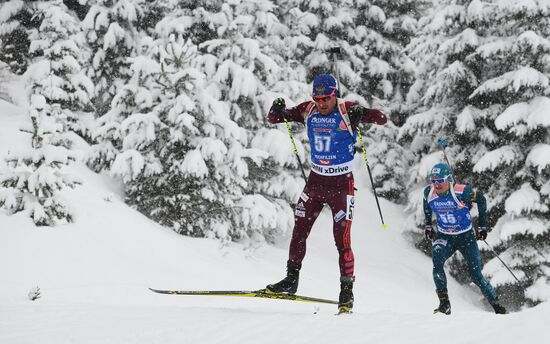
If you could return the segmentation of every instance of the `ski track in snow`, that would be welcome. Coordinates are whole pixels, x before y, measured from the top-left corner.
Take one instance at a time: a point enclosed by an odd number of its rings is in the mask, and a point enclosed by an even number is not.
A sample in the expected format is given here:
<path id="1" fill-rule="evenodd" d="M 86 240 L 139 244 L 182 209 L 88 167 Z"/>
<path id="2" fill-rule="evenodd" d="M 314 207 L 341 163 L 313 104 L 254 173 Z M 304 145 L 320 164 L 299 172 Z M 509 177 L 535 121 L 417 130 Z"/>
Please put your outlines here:
<path id="1" fill-rule="evenodd" d="M 240 343 L 426 343 L 443 341 L 447 343 L 516 343 L 528 340 L 530 344 L 546 343 L 550 334 L 546 324 L 550 314 L 550 306 L 546 303 L 534 308 L 503 316 L 493 314 L 477 289 L 460 286 L 449 277 L 449 289 L 453 314 L 449 316 L 431 314 L 437 302 L 431 275 L 431 261 L 404 239 L 400 227 L 405 218 L 402 208 L 381 199 L 381 207 L 390 228 L 382 229 L 362 159 L 356 162 L 357 203 L 352 235 L 352 244 L 356 261 L 355 307 L 352 315 L 334 316 L 336 306 L 287 301 L 228 297 L 160 295 L 150 292 L 147 288 L 203 290 L 258 289 L 285 276 L 288 240 L 279 248 L 265 245 L 250 250 L 236 243 L 224 248 L 217 241 L 183 237 L 149 220 L 123 203 L 119 185 L 106 177 L 93 173 L 78 163 L 71 170 L 83 179 L 84 185 L 64 193 L 75 211 L 76 223 L 54 228 L 37 228 L 22 214 L 7 216 L 0 211 L 0 343 Z M 339 290 L 337 255 L 332 236 L 330 212 L 326 208 L 317 221 L 308 240 L 308 251 L 303 264 L 298 294 L 322 298 L 337 299 Z M 0 100 L 0 158 L 4 157 L 8 149 L 25 144 L 28 138 L 17 129 L 27 118 L 14 107 Z M 34 285 L 41 287 L 42 297 L 35 301 L 28 301 L 27 294 Z"/>

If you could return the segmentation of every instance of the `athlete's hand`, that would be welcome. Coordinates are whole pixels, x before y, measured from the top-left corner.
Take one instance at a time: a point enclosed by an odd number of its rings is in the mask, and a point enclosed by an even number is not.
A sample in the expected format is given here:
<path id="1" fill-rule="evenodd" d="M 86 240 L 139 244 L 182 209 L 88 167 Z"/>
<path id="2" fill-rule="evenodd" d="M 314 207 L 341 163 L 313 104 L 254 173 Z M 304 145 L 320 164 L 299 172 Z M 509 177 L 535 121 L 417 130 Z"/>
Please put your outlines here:
<path id="1" fill-rule="evenodd" d="M 477 240 L 485 240 L 487 237 L 488 232 L 491 230 L 486 227 L 479 227 L 476 231 L 476 236 Z"/>
<path id="2" fill-rule="evenodd" d="M 362 106 L 358 105 L 354 105 L 350 107 L 348 111 L 350 118 L 354 121 L 360 121 L 364 114 L 364 109 Z"/>
<path id="3" fill-rule="evenodd" d="M 425 237 L 428 241 L 432 241 L 435 235 L 435 231 L 433 227 L 431 226 L 425 226 L 425 233 L 424 231 Z"/>
<path id="4" fill-rule="evenodd" d="M 272 104 L 271 111 L 278 113 L 281 113 L 285 111 L 286 107 L 285 101 L 284 98 L 280 97 L 274 100 Z"/>

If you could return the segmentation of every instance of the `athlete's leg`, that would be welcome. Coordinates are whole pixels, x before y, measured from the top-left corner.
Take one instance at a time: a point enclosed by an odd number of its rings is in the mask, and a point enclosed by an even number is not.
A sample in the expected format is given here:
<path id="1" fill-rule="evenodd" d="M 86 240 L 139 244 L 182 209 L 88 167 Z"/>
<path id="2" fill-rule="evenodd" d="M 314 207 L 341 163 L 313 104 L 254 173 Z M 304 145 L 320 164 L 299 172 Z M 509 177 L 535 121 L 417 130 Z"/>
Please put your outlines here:
<path id="1" fill-rule="evenodd" d="M 433 273 L 433 278 L 437 291 L 447 291 L 447 282 L 446 275 L 444 269 L 444 265 L 447 259 L 452 256 L 456 249 L 453 244 L 453 239 L 451 236 L 438 233 L 437 234 L 435 239 L 432 243 L 432 251 Z"/>
<path id="2" fill-rule="evenodd" d="M 354 273 L 354 257 L 351 245 L 351 230 L 354 208 L 354 181 L 352 176 L 348 177 L 344 176 L 338 178 L 344 179 L 344 183 L 340 182 L 338 187 L 331 190 L 327 197 L 326 202 L 330 207 L 332 211 L 333 221 L 333 233 L 335 242 L 339 255 L 339 264 L 341 276 L 352 277 Z"/>
<path id="3" fill-rule="evenodd" d="M 496 300 L 496 293 L 494 289 L 487 279 L 481 274 L 482 267 L 480 253 L 474 232 L 472 230 L 459 235 L 459 239 L 458 248 L 466 261 L 468 267 L 468 271 L 471 278 L 472 282 L 478 286 L 483 294 L 492 305 Z"/>
<path id="4" fill-rule="evenodd" d="M 320 189 L 310 178 L 303 191 L 297 203 L 295 211 L 295 223 L 290 244 L 288 264 L 301 264 L 306 252 L 306 241 L 310 233 L 312 227 L 323 207 L 323 203 L 319 196 Z"/>

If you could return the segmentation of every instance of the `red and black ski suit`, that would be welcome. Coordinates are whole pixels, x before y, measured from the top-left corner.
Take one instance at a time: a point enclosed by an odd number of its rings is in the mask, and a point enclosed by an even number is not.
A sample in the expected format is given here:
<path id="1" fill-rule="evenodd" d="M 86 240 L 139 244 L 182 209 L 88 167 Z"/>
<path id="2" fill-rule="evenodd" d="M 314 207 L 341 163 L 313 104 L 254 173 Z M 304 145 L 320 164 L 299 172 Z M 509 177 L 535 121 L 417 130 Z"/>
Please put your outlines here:
<path id="1" fill-rule="evenodd" d="M 331 209 L 333 217 L 333 233 L 335 242 L 339 255 L 339 264 L 341 276 L 354 276 L 354 256 L 351 247 L 350 233 L 352 221 L 352 215 L 354 199 L 354 180 L 352 172 L 336 175 L 322 175 L 312 170 L 296 206 L 295 213 L 295 223 L 290 244 L 288 264 L 301 264 L 305 256 L 307 238 L 315 221 L 326 203 Z M 316 116 L 321 118 L 321 114 L 313 108 L 313 102 L 308 101 L 281 112 L 270 110 L 268 117 L 269 123 L 282 123 L 284 120 L 306 124 L 309 116 Z M 351 128 L 355 128 L 359 122 L 366 123 L 385 124 L 387 120 L 386 116 L 379 110 L 358 107 L 354 102 L 345 102 Z M 346 130 L 347 126 L 342 122 L 338 124 Z M 355 111 L 348 111 L 353 106 Z"/>

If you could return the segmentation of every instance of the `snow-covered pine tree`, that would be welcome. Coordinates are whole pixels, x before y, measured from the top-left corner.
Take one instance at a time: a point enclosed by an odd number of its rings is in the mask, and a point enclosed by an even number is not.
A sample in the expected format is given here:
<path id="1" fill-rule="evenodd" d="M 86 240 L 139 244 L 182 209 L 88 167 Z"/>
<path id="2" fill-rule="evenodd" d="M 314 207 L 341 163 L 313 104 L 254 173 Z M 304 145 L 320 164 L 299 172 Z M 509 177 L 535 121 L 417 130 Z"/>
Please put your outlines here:
<path id="1" fill-rule="evenodd" d="M 79 114 L 86 110 L 91 110 L 91 98 L 95 89 L 93 83 L 85 74 L 83 68 L 87 58 L 85 43 L 80 32 L 80 22 L 68 10 L 61 0 L 54 0 L 37 4 L 41 21 L 38 37 L 31 42 L 30 49 L 35 58 L 41 60 L 35 68 L 44 68 L 39 72 L 45 77 L 36 87 L 41 87 L 41 94 L 45 96 L 48 102 L 55 110 L 50 115 L 56 116 L 56 120 L 64 125 L 64 131 L 71 131 L 85 135 L 87 130 L 79 120 Z"/>
<path id="2" fill-rule="evenodd" d="M 158 116 L 153 109 L 160 101 L 158 86 L 155 81 L 160 71 L 160 65 L 144 52 L 143 54 L 135 57 L 128 57 L 127 61 L 131 63 L 128 67 L 131 76 L 124 84 L 120 86 L 111 103 L 111 107 L 107 113 L 97 119 L 97 127 L 92 135 L 98 142 L 92 146 L 93 152 L 90 158 L 90 164 L 97 170 L 107 169 L 113 176 L 120 176 L 126 183 L 142 172 L 144 162 L 143 157 L 135 149 L 149 150 L 145 147 L 156 139 L 155 132 L 159 123 Z M 141 40 L 145 49 L 150 38 L 145 37 Z M 151 167 L 156 171 L 156 167 Z"/>
<path id="3" fill-rule="evenodd" d="M 28 81 L 31 107 L 30 114 L 32 125 L 24 130 L 32 134 L 32 146 L 33 150 L 11 155 L 7 158 L 11 173 L 1 184 L 11 188 L 8 207 L 12 212 L 27 209 L 37 225 L 52 225 L 73 220 L 68 207 L 58 193 L 66 187 L 73 187 L 77 180 L 62 172 L 68 163 L 75 160 L 75 154 L 69 150 L 72 143 L 67 131 L 76 129 L 76 114 L 72 111 L 84 109 L 89 103 L 89 95 L 92 90 L 91 82 L 81 72 L 81 66 L 78 61 L 79 57 L 79 46 L 74 38 L 79 29 L 77 20 L 70 15 L 61 0 L 35 3 L 36 15 L 40 20 L 39 30 L 32 37 L 29 50 L 35 57 L 33 63 L 29 66 L 25 75 Z"/>
<path id="4" fill-rule="evenodd" d="M 159 160 L 159 152 L 165 144 L 162 136 L 158 135 L 161 130 L 162 125 L 159 113 L 158 107 L 161 102 L 161 89 L 157 81 L 161 72 L 161 65 L 153 59 L 148 51 L 153 40 L 145 36 L 142 41 L 142 55 L 131 58 L 132 63 L 130 67 L 132 76 L 118 92 L 112 102 L 112 107 L 109 112 L 100 118 L 100 122 L 105 124 L 99 130 L 108 130 L 110 135 L 119 139 L 121 146 L 120 151 L 111 153 L 116 155 L 110 169 L 110 175 L 119 177 L 127 184 L 135 180 L 140 175 L 145 180 L 163 172 Z"/>
<path id="5" fill-rule="evenodd" d="M 200 55 L 194 65 L 206 75 L 206 92 L 202 97 L 203 115 L 208 120 L 205 129 L 209 136 L 215 135 L 223 144 L 227 151 L 224 161 L 215 170 L 214 177 L 224 181 L 222 202 L 233 211 L 226 215 L 226 224 L 216 226 L 219 231 L 234 239 L 270 240 L 292 227 L 293 217 L 291 209 L 288 205 L 289 192 L 283 188 L 273 188 L 271 178 L 277 178 L 276 164 L 266 151 L 251 143 L 258 130 L 264 126 L 267 111 L 266 100 L 261 98 L 265 91 L 265 84 L 275 81 L 279 68 L 274 60 L 263 51 L 270 48 L 267 43 L 280 25 L 273 13 L 274 2 L 265 0 L 214 4 L 210 2 L 200 3 L 205 7 L 198 7 L 191 12 L 200 27 L 207 27 L 218 34 L 214 37 L 196 36 L 195 41 L 198 45 Z"/>
<path id="6" fill-rule="evenodd" d="M 95 85 L 95 90 L 93 102 L 98 119 L 92 137 L 96 142 L 93 146 L 93 151 L 89 159 L 89 164 L 95 171 L 109 170 L 117 154 L 123 150 L 123 143 L 120 135 L 121 123 L 143 104 L 138 104 L 148 99 L 134 99 L 140 95 L 132 91 L 145 91 L 143 87 L 138 90 L 139 82 L 133 82 L 134 90 L 125 86 L 133 76 L 131 66 L 138 53 L 137 48 L 143 34 L 135 28 L 142 19 L 144 2 L 140 0 L 127 0 L 121 1 L 97 0 L 90 8 L 82 24 L 83 30 L 87 41 L 92 51 L 92 58 L 88 73 Z"/>
<path id="7" fill-rule="evenodd" d="M 259 51 L 258 44 L 241 36 L 251 27 L 240 28 L 241 23 L 250 23 L 252 16 L 241 17 L 238 6 L 209 2 L 202 7 L 200 2 L 189 5 L 160 1 L 152 4 L 155 10 L 167 15 L 154 27 L 155 42 L 150 48 L 148 58 L 155 60 L 140 66 L 159 66 L 155 73 L 140 73 L 154 78 L 154 82 L 138 82 L 150 90 L 158 90 L 152 97 L 152 106 L 147 117 L 156 120 L 143 123 L 143 113 L 130 115 L 124 123 L 127 130 L 118 130 L 118 136 L 126 152 L 117 156 L 112 171 L 126 177 L 128 202 L 152 218 L 186 235 L 218 237 L 223 240 L 253 239 L 258 240 L 271 239 L 273 233 L 290 228 L 292 220 L 292 213 L 286 202 L 267 196 L 260 191 L 250 192 L 250 166 L 261 164 L 268 154 L 260 149 L 249 148 L 250 135 L 237 123 L 247 123 L 250 117 L 263 120 L 265 114 L 257 98 L 260 82 L 243 64 L 249 59 L 250 63 L 268 63 L 273 68 L 274 63 Z M 150 157 L 158 160 L 157 168 L 148 174 L 146 168 Z M 256 14 L 257 2 L 244 2 L 242 6 Z M 220 34 L 220 40 L 205 35 L 201 27 Z M 123 157 L 132 151 L 132 163 Z M 274 216 L 284 211 L 288 214 L 286 218 Z M 203 50 L 197 50 L 197 44 L 202 44 Z"/>
<path id="8" fill-rule="evenodd" d="M 209 167 L 214 168 L 222 162 L 225 151 L 219 151 L 221 144 L 217 144 L 213 138 L 207 146 L 199 100 L 204 82 L 204 75 L 189 65 L 196 56 L 197 47 L 189 40 L 185 40 L 181 34 L 168 30 L 168 37 L 159 36 L 149 48 L 149 55 L 140 57 L 141 63 L 133 67 L 136 72 L 141 75 L 140 87 L 144 85 L 143 92 L 150 90 L 147 106 L 130 115 L 123 125 L 120 133 L 125 151 L 118 155 L 113 166 L 112 173 L 122 176 L 126 186 L 126 198 L 127 202 L 152 219 L 184 235 L 199 236 L 215 235 L 211 228 L 224 208 L 217 200 L 223 199 L 223 195 L 216 195 L 221 186 L 209 178 Z M 163 32 L 166 22 L 160 21 L 157 31 Z M 174 20 L 184 21 L 178 14 L 172 13 Z M 214 216 L 203 216 L 211 210 Z M 201 148 L 207 153 L 203 160 Z"/>
<path id="9" fill-rule="evenodd" d="M 34 17 L 35 11 L 34 4 L 27 1 L 17 0 L 12 1 L 5 1 L 0 4 L 0 61 L 5 62 L 13 73 L 18 74 L 23 74 L 26 70 L 30 60 L 29 45 L 30 45 L 29 32 L 37 29 L 39 23 Z"/>
<path id="10" fill-rule="evenodd" d="M 403 0 L 389 2 L 376 0 L 369 1 L 365 0 L 355 0 L 358 13 L 355 19 L 357 36 L 363 49 L 357 52 L 359 60 L 357 63 L 362 65 L 359 69 L 361 79 L 359 87 L 364 95 L 369 99 L 387 106 L 395 114 L 397 124 L 401 125 L 408 114 L 405 110 L 398 110 L 403 108 L 404 97 L 413 81 L 415 65 L 403 50 L 415 33 L 418 20 L 423 9 L 423 1 Z"/>
<path id="11" fill-rule="evenodd" d="M 79 182 L 69 174 L 63 172 L 69 162 L 75 160 L 75 154 L 63 146 L 63 125 L 56 122 L 56 118 L 50 113 L 54 110 L 52 105 L 48 104 L 46 98 L 39 94 L 31 94 L 29 106 L 30 126 L 20 129 L 31 134 L 32 143 L 30 148 L 21 148 L 16 152 L 10 152 L 6 158 L 7 168 L 6 173 L 0 176 L 0 204 L 11 214 L 24 211 L 32 218 L 35 224 L 40 226 L 44 225 L 51 226 L 71 222 L 73 218 L 68 204 L 59 193 L 67 187 L 73 187 Z"/>
<path id="12" fill-rule="evenodd" d="M 91 49 L 91 60 L 87 72 L 95 86 L 93 102 L 97 115 L 101 116 L 108 112 L 111 106 L 111 102 L 117 92 L 131 76 L 129 67 L 132 62 L 128 58 L 136 55 L 135 43 L 138 39 L 137 22 L 141 20 L 143 0 L 124 0 L 120 1 L 104 0 L 93 0 L 88 2 L 90 7 L 86 16 L 82 22 L 82 28 L 85 38 Z M 99 137 L 98 142 L 106 141 L 110 138 Z M 102 165 L 94 168 L 102 168 L 106 166 Z"/>
<path id="13" fill-rule="evenodd" d="M 481 41 L 475 52 L 466 57 L 466 62 L 474 66 L 479 83 L 468 99 L 469 106 L 465 108 L 457 119 L 457 128 L 462 135 L 476 138 L 464 143 L 458 157 L 467 157 L 471 163 L 467 166 L 477 184 L 486 191 L 492 205 L 490 222 L 495 228 L 488 240 L 500 253 L 501 258 L 507 262 L 521 282 L 521 286 L 495 257 L 483 269 L 491 278 L 492 283 L 507 291 L 506 296 L 518 306 L 525 299 L 530 306 L 550 299 L 550 109 L 550 7 L 549 3 L 523 1 L 516 3 L 493 1 L 487 2 L 473 1 L 468 10 L 468 21 L 487 27 L 487 38 Z"/>

